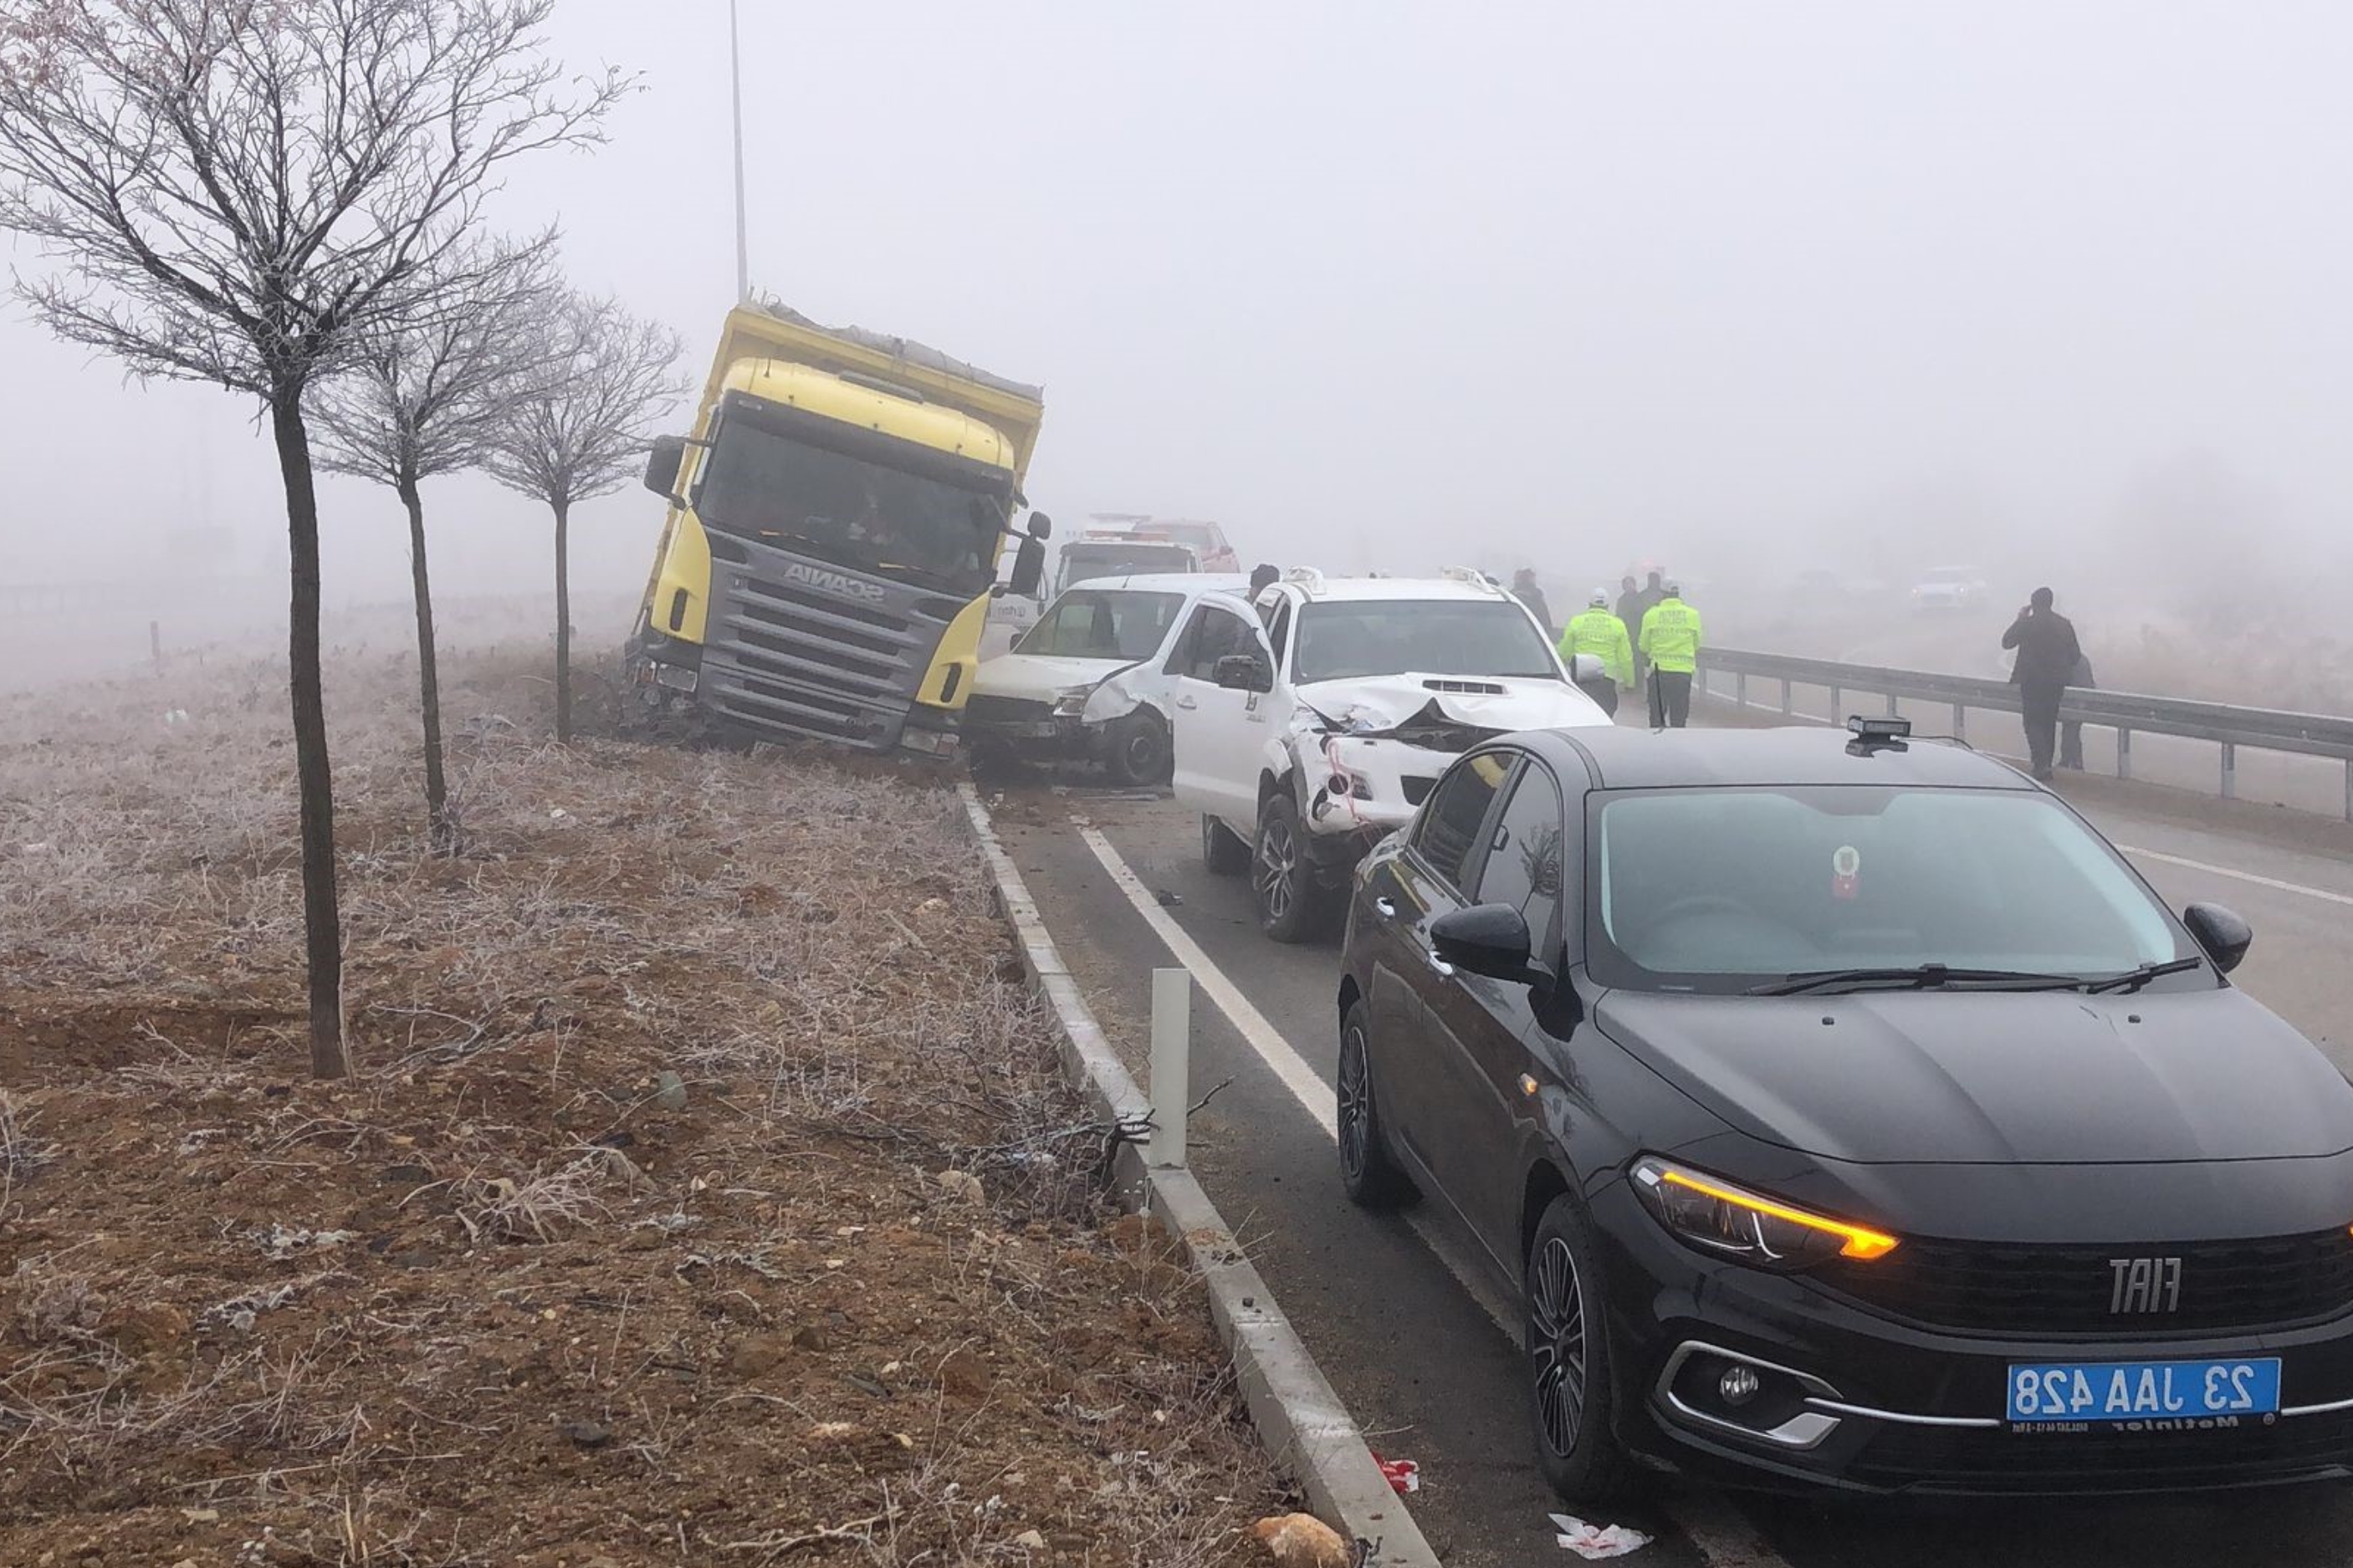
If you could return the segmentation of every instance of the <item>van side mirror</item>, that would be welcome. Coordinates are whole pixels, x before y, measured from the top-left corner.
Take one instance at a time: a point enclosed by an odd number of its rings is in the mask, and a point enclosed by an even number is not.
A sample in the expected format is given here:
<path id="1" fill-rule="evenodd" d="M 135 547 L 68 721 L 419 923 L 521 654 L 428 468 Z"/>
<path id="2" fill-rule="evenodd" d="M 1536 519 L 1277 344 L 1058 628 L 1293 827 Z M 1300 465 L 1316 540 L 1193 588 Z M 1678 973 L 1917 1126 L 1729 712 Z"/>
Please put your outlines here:
<path id="1" fill-rule="evenodd" d="M 1042 513 L 1033 511 L 1029 521 L 1026 531 L 1030 539 L 1042 542 L 1051 538 L 1052 523 L 1050 517 Z"/>
<path id="2" fill-rule="evenodd" d="M 1041 583 L 1045 567 L 1045 546 L 1034 534 L 1019 544 L 1006 592 L 1022 597 L 1036 597 Z"/>
<path id="3" fill-rule="evenodd" d="M 1222 655 L 1214 665 L 1214 683 L 1223 689 L 1261 693 L 1271 691 L 1273 686 L 1272 670 L 1263 658 L 1253 653 Z"/>
<path id="4" fill-rule="evenodd" d="M 642 482 L 649 490 L 676 502 L 675 491 L 687 443 L 681 437 L 666 436 L 654 438 L 648 452 Z"/>
<path id="5" fill-rule="evenodd" d="M 2228 974 L 2239 965 L 2251 945 L 2253 932 L 2245 921 L 2221 905 L 2202 902 L 2188 905 L 2182 915 L 2187 929 L 2218 970 Z"/>
<path id="6" fill-rule="evenodd" d="M 1430 922 L 1431 957 L 1456 969 L 1510 983 L 1533 984 L 1551 978 L 1531 963 L 1531 932 L 1519 908 L 1501 903 L 1481 905 L 1451 910 Z"/>

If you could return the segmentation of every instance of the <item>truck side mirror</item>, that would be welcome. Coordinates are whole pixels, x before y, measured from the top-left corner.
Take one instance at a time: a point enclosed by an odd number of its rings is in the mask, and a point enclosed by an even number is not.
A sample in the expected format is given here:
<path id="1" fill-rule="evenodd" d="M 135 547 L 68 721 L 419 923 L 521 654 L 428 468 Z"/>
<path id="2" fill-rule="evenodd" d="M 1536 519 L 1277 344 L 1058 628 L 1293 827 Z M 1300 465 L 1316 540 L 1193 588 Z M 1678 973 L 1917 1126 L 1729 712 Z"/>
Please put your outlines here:
<path id="1" fill-rule="evenodd" d="M 1051 538 L 1052 523 L 1050 517 L 1042 513 L 1033 511 L 1028 522 L 1027 532 L 1030 539 L 1042 542 Z"/>
<path id="2" fill-rule="evenodd" d="M 675 491 L 686 445 L 682 437 L 664 436 L 654 438 L 648 452 L 642 482 L 648 489 L 669 500 L 676 501 Z"/>
<path id="3" fill-rule="evenodd" d="M 1018 545 L 1007 592 L 1011 595 L 1025 597 L 1036 597 L 1041 583 L 1045 565 L 1045 546 L 1034 534 Z"/>

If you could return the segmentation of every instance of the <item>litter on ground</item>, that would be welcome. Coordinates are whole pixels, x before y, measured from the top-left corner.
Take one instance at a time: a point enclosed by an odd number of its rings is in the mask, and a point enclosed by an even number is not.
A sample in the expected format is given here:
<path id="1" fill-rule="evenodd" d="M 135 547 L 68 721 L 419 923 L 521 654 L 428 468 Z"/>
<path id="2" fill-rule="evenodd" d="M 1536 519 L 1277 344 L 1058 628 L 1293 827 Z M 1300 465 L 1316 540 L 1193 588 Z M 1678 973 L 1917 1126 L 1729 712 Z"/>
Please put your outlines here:
<path id="1" fill-rule="evenodd" d="M 1597 1526 L 1569 1515 L 1553 1514 L 1549 1516 L 1557 1531 L 1556 1543 L 1587 1560 L 1602 1560 L 1624 1556 L 1650 1543 L 1650 1536 L 1620 1525 Z"/>

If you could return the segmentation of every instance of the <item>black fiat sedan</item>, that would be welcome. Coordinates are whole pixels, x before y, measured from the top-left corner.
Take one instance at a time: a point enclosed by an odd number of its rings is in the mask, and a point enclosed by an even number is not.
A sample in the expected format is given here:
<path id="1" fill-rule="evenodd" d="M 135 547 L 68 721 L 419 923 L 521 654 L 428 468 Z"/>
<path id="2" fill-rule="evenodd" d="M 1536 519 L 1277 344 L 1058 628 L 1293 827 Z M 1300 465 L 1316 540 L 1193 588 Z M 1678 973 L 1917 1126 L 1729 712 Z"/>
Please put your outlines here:
<path id="1" fill-rule="evenodd" d="M 2209 904 L 2172 914 L 2124 858 L 2065 804 L 1994 759 L 1906 735 L 1900 721 L 1856 721 L 1850 731 L 1585 731 L 1513 735 L 1464 756 L 1356 877 L 1339 997 L 1339 1155 L 1349 1195 L 1370 1205 L 1422 1198 L 1452 1213 L 1525 1302 L 1525 1375 L 1538 1458 L 1565 1496 L 1593 1500 L 1648 1468 L 1704 1472 L 1725 1480 L 1883 1491 L 2094 1492 L 2242 1485 L 2353 1474 L 2353 1087 L 2308 1040 L 2225 980 L 2251 941 L 2238 918 Z"/>

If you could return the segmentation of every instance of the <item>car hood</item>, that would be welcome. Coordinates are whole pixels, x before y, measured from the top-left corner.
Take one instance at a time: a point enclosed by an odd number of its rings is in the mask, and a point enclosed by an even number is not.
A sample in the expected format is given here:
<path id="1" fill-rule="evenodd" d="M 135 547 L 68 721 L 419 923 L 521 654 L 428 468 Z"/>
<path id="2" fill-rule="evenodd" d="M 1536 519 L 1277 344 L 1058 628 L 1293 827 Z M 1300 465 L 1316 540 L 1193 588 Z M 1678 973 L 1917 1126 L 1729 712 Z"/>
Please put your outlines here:
<path id="1" fill-rule="evenodd" d="M 1588 697 L 1567 681 L 1474 677 L 1447 677 L 1411 673 L 1392 676 L 1327 680 L 1299 686 L 1298 698 L 1343 731 L 1366 734 L 1394 730 L 1432 708 L 1455 723 L 1497 731 L 1606 725 L 1611 721 Z"/>
<path id="2" fill-rule="evenodd" d="M 1860 1163 L 2081 1163 L 2207 1161 L 2327 1155 L 2353 1148 L 2353 1087 L 2306 1038 L 2237 989 L 2221 988 L 2112 997 L 2064 993 L 1884 993 L 1779 998 L 1609 993 L 1596 1012 L 1600 1026 L 1627 1049 L 1742 1133 L 1826 1159 Z"/>
<path id="3" fill-rule="evenodd" d="M 1072 687 L 1090 687 L 1133 663 L 1124 659 L 1012 654 L 983 661 L 976 673 L 973 691 L 976 695 L 1050 702 Z"/>

